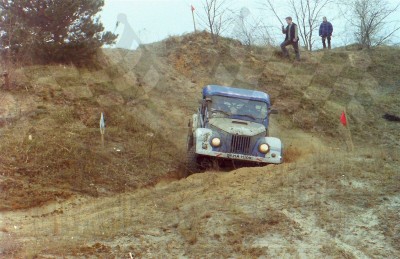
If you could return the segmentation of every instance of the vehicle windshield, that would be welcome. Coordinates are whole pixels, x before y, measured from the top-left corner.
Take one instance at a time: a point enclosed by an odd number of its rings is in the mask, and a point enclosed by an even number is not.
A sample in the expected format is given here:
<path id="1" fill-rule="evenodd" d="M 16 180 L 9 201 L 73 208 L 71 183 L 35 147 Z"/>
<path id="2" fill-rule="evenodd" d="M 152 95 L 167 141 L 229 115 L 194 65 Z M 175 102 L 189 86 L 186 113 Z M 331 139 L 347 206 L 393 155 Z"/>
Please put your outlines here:
<path id="1" fill-rule="evenodd" d="M 211 118 L 222 117 L 239 118 L 243 119 L 262 120 L 266 118 L 268 113 L 268 108 L 266 103 L 258 101 L 236 98 L 221 96 L 212 96 L 210 101 L 208 103 L 208 110 Z"/>

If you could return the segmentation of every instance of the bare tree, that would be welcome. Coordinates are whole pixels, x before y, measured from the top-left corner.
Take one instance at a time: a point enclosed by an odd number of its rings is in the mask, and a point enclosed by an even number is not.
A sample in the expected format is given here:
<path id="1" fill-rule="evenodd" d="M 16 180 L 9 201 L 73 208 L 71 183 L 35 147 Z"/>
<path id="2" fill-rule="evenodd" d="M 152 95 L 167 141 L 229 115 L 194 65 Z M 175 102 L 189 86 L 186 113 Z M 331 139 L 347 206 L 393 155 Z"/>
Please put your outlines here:
<path id="1" fill-rule="evenodd" d="M 7 2 L 3 1 L 0 1 L 0 38 L 4 45 L 0 47 L 0 51 L 2 56 L 2 61 L 6 60 L 4 65 L 8 68 L 9 59 L 11 56 L 10 49 L 13 32 L 12 27 L 13 20 L 12 17 L 8 19 L 5 17 L 10 16 L 10 12 L 7 12 Z"/>
<path id="2" fill-rule="evenodd" d="M 287 4 L 290 6 L 291 10 L 294 14 L 299 31 L 299 35 L 304 45 L 307 50 L 312 51 L 315 40 L 315 36 L 314 32 L 318 29 L 320 23 L 321 13 L 323 9 L 333 2 L 333 0 L 287 0 Z M 263 4 L 266 9 L 272 11 L 275 16 L 283 26 L 282 20 L 283 16 L 281 17 L 278 15 L 276 9 L 273 4 L 271 0 L 265 0 L 267 1 Z"/>
<path id="3" fill-rule="evenodd" d="M 227 6 L 228 0 L 205 0 L 203 4 L 204 14 L 199 16 L 200 19 L 204 26 L 208 29 L 211 34 L 213 42 L 216 43 L 218 42 L 218 38 L 224 31 L 228 29 L 232 21 L 231 12 Z"/>
<path id="4" fill-rule="evenodd" d="M 259 35 L 258 35 L 260 28 L 261 23 L 261 19 L 257 19 L 253 18 L 249 9 L 245 7 L 243 7 L 240 12 L 240 13 L 235 20 L 235 22 L 233 32 L 233 37 L 239 40 L 243 45 L 251 47 L 256 42 Z"/>
<path id="5" fill-rule="evenodd" d="M 314 42 L 315 42 L 314 33 L 319 28 L 321 11 L 334 1 L 330 0 L 289 0 L 289 4 L 291 5 L 297 21 L 299 29 L 299 33 L 304 45 L 307 50 L 312 51 Z"/>
<path id="6" fill-rule="evenodd" d="M 266 0 L 266 3 L 263 4 L 266 8 L 273 12 L 273 13 L 278 20 L 281 24 L 283 27 L 284 25 L 281 20 L 282 18 L 277 14 L 276 9 L 273 5 L 271 1 L 272 0 Z"/>
<path id="7" fill-rule="evenodd" d="M 9 1 L 1 0 L 0 3 L 0 16 L 1 14 L 0 23 L 0 55 L 2 58 L 1 62 L 4 67 L 5 71 L 0 74 L 4 79 L 4 87 L 8 89 L 10 86 L 10 79 L 13 75 L 14 68 L 13 64 L 15 60 L 12 60 L 13 56 L 14 56 L 12 52 L 13 48 L 17 45 L 15 41 L 13 36 L 19 31 L 21 31 L 21 26 L 10 10 L 10 5 Z"/>
<path id="8" fill-rule="evenodd" d="M 274 38 L 272 37 L 270 32 L 271 26 L 268 26 L 264 23 L 262 21 L 259 25 L 256 36 L 257 35 L 256 39 L 255 44 L 267 45 L 271 46 L 276 44 L 276 42 Z"/>
<path id="9" fill-rule="evenodd" d="M 233 33 L 233 38 L 237 39 L 244 45 L 250 47 L 256 45 L 273 45 L 274 41 L 271 36 L 269 30 L 270 28 L 263 23 L 261 19 L 241 19 L 244 17 L 240 17 L 237 23 L 239 23 L 235 27 Z"/>
<path id="10" fill-rule="evenodd" d="M 372 48 L 370 47 L 381 45 L 388 41 L 400 28 L 399 21 L 390 21 L 390 16 L 400 9 L 400 2 L 392 7 L 387 1 L 377 0 L 354 0 L 352 1 L 343 1 L 342 6 L 346 6 L 346 9 L 342 11 L 345 17 L 350 17 L 348 20 L 355 29 L 354 34 L 358 43 L 359 43 L 362 48 Z M 347 15 L 348 11 L 352 15 Z"/>

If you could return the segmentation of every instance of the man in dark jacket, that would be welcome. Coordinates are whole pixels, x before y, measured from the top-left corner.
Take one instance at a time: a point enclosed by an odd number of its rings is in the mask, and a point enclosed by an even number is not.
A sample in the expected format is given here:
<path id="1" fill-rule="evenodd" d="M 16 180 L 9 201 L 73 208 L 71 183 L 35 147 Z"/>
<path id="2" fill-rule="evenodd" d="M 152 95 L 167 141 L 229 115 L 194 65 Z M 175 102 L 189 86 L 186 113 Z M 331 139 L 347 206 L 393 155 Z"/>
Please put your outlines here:
<path id="1" fill-rule="evenodd" d="M 286 36 L 284 42 L 280 45 L 283 53 L 284 57 L 289 57 L 289 54 L 287 48 L 286 50 L 286 46 L 291 45 L 293 46 L 296 56 L 296 60 L 300 60 L 300 56 L 298 42 L 299 38 L 298 37 L 298 29 L 297 25 L 293 22 L 291 17 L 286 17 L 286 21 L 288 25 L 286 28 L 282 25 L 282 33 L 287 35 Z"/>
<path id="2" fill-rule="evenodd" d="M 327 21 L 327 17 L 323 17 L 323 21 L 320 26 L 319 30 L 319 34 L 321 38 L 322 37 L 323 48 L 326 49 L 326 38 L 328 41 L 328 49 L 331 49 L 331 38 L 333 30 L 333 27 L 331 23 Z"/>

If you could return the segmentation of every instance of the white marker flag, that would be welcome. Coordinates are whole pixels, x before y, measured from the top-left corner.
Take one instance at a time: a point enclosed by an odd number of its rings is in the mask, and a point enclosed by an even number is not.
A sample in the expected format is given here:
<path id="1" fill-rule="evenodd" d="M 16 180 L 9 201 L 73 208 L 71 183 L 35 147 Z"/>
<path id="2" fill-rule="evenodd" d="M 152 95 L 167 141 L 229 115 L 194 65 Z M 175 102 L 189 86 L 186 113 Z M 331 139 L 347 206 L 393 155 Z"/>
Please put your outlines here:
<path id="1" fill-rule="evenodd" d="M 103 113 L 101 113 L 100 124 L 100 131 L 103 136 L 105 132 L 105 124 L 104 117 Z"/>

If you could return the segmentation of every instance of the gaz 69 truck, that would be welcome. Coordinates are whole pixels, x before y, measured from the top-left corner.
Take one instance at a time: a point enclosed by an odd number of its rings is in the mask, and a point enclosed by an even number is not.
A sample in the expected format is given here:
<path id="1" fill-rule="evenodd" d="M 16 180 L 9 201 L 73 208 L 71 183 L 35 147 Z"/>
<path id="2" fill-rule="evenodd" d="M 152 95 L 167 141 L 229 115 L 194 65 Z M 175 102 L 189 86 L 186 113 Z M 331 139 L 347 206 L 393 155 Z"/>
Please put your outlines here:
<path id="1" fill-rule="evenodd" d="M 193 115 L 189 123 L 189 127 L 187 145 L 187 157 L 186 166 L 189 173 L 197 172 L 202 168 L 206 168 L 212 165 L 216 162 L 234 162 L 249 163 L 258 165 L 269 164 L 279 164 L 283 162 L 283 147 L 280 139 L 269 136 L 269 115 L 272 113 L 269 95 L 263 92 L 217 85 L 208 85 L 203 88 L 203 94 L 200 106 L 197 113 Z"/>

